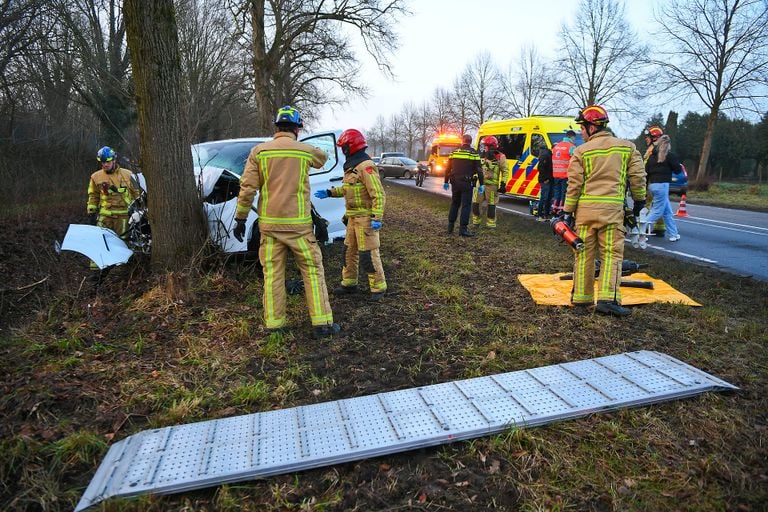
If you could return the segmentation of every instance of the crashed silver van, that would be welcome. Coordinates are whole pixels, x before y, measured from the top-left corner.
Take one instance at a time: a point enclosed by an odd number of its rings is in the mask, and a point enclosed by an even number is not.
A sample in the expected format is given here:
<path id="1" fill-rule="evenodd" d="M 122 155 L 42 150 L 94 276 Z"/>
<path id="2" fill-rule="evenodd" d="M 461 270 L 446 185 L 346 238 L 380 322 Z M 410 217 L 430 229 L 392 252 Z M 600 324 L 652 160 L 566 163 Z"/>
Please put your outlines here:
<path id="1" fill-rule="evenodd" d="M 255 198 L 246 223 L 246 236 L 243 242 L 239 242 L 232 234 L 235 224 L 234 217 L 240 188 L 239 184 L 249 152 L 256 144 L 269 140 L 269 138 L 244 138 L 201 143 L 192 146 L 193 161 L 212 241 L 225 252 L 238 252 L 255 250 L 258 244 L 258 237 L 253 237 L 257 217 L 256 210 L 258 194 Z M 341 131 L 312 134 L 299 139 L 323 150 L 328 154 L 328 160 L 322 169 L 310 168 L 310 183 L 312 194 L 316 191 L 342 185 L 343 173 L 344 155 L 336 146 L 336 141 Z M 344 200 L 315 200 L 313 203 L 319 214 L 329 222 L 329 239 L 344 238 L 345 228 L 342 221 L 345 209 Z"/>
<path id="2" fill-rule="evenodd" d="M 258 193 L 254 198 L 253 204 L 246 223 L 246 236 L 241 243 L 232 235 L 235 224 L 234 218 L 240 186 L 240 181 L 248 155 L 254 146 L 271 138 L 266 137 L 232 139 L 206 142 L 193 145 L 192 150 L 195 177 L 207 220 L 211 239 L 223 252 L 231 253 L 257 251 L 259 242 L 256 208 L 258 201 Z M 139 234 L 144 240 L 139 247 L 131 242 L 135 237 L 129 235 L 127 244 L 109 229 L 93 226 L 72 224 L 69 228 L 62 243 L 57 245 L 57 250 L 70 250 L 86 255 L 100 268 L 126 263 L 135 251 L 148 252 L 152 241 L 146 242 L 146 234 Z M 311 193 L 341 185 L 345 158 L 335 143 L 341 131 L 310 134 L 299 139 L 325 151 L 329 157 L 322 169 L 310 168 L 310 179 Z M 313 201 L 313 205 L 321 217 L 328 221 L 329 241 L 344 238 L 345 228 L 342 220 L 345 210 L 344 200 Z M 130 208 L 129 230 L 146 222 L 146 208 Z M 142 189 L 146 191 L 144 176 L 138 173 L 136 177 Z"/>

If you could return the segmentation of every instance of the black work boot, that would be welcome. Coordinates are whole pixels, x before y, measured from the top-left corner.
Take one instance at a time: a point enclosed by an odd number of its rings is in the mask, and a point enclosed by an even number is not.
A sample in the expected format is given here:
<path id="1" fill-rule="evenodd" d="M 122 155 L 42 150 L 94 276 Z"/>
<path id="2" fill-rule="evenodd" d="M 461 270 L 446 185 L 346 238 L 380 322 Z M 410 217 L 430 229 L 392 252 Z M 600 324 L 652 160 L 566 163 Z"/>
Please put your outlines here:
<path id="1" fill-rule="evenodd" d="M 579 316 L 583 316 L 591 314 L 592 310 L 593 304 L 587 303 L 572 303 L 573 307 L 573 311 L 575 315 Z"/>
<path id="2" fill-rule="evenodd" d="M 617 303 L 613 301 L 603 300 L 598 300 L 595 310 L 602 314 L 616 316 L 628 316 L 631 314 L 631 310 L 623 307 Z"/>
<path id="3" fill-rule="evenodd" d="M 460 229 L 460 235 L 464 237 L 471 237 L 475 236 L 474 233 L 470 232 L 467 226 L 461 226 Z"/>
<path id="4" fill-rule="evenodd" d="M 333 289 L 332 293 L 335 295 L 347 295 L 356 293 L 358 290 L 357 286 L 345 286 L 341 285 Z"/>
<path id="5" fill-rule="evenodd" d="M 382 292 L 372 292 L 369 298 L 369 302 L 377 302 L 381 301 L 384 297 L 385 295 L 385 291 L 380 291 Z"/>
<path id="6" fill-rule="evenodd" d="M 454 230 L 455 223 L 454 222 L 450 222 L 448 223 L 447 234 L 452 234 Z"/>
<path id="7" fill-rule="evenodd" d="M 339 333 L 341 329 L 339 324 L 333 323 L 332 324 L 322 325 L 313 327 L 313 336 L 316 338 L 322 338 L 331 337 Z"/>

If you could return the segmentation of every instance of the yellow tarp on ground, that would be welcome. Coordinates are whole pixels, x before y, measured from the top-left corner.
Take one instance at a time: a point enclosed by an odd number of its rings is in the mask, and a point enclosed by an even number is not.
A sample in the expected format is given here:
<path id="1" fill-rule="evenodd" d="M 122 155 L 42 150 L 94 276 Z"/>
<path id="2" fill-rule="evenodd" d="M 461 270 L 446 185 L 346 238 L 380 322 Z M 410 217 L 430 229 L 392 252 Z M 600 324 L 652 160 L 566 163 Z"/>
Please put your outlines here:
<path id="1" fill-rule="evenodd" d="M 652 281 L 655 289 L 621 287 L 622 305 L 634 305 L 658 302 L 681 303 L 685 305 L 702 306 L 684 294 L 676 290 L 662 280 L 653 278 L 643 273 L 635 273 L 625 277 L 624 280 L 641 281 Z M 572 281 L 558 279 L 563 273 L 556 274 L 532 274 L 518 275 L 519 280 L 530 293 L 536 304 L 562 306 L 567 306 L 571 304 L 570 299 Z"/>

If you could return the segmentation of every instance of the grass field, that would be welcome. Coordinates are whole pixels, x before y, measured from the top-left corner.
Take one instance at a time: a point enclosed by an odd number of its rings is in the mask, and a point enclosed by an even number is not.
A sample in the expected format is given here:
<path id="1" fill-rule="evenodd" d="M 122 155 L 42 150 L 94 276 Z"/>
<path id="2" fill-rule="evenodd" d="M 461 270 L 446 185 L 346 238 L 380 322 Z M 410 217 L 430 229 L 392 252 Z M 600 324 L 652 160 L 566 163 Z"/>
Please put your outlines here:
<path id="1" fill-rule="evenodd" d="M 82 283 L 88 263 L 77 254 L 53 255 L 50 240 L 83 215 L 80 203 L 51 215 L 0 223 L 3 288 L 0 330 L 2 373 L 0 403 L 0 510 L 72 510 L 111 443 L 144 429 L 314 403 L 644 349 L 666 353 L 742 388 L 738 392 L 718 393 L 608 413 L 441 446 L 174 495 L 107 500 L 101 511 L 392 511 L 396 510 L 645 511 L 761 511 L 768 501 L 768 285 L 629 248 L 624 257 L 651 265 L 647 270 L 703 305 L 698 307 L 659 303 L 635 307 L 629 319 L 577 314 L 570 308 L 537 306 L 516 278 L 519 274 L 569 271 L 571 251 L 552 237 L 548 226 L 522 217 L 503 216 L 496 231 L 483 230 L 472 239 L 446 236 L 447 199 L 386 183 L 388 199 L 382 236 L 383 260 L 391 293 L 382 303 L 367 303 L 363 294 L 331 299 L 335 317 L 344 329 L 339 337 L 321 342 L 311 339 L 303 295 L 289 296 L 289 333 L 268 336 L 262 328 L 260 271 L 251 266 L 213 261 L 189 275 L 150 277 L 139 261 L 113 271 L 98 291 Z M 323 249 L 329 288 L 339 283 L 342 250 L 336 243 Z M 30 245 L 10 248 L 10 238 Z M 23 287 L 46 277 L 43 285 Z"/>
<path id="2" fill-rule="evenodd" d="M 743 208 L 764 211 L 768 211 L 768 184 L 748 184 L 720 182 L 722 183 L 713 183 L 707 191 L 703 191 L 697 190 L 688 192 L 687 199 L 695 203 L 716 206 L 735 208 Z"/>

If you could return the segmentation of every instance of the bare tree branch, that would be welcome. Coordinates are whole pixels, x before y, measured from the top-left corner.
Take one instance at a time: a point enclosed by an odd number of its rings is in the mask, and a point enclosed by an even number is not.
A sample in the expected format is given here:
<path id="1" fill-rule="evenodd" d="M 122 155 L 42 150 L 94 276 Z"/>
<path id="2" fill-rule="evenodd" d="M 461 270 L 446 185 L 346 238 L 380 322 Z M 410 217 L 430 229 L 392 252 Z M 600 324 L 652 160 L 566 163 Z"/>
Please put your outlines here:
<path id="1" fill-rule="evenodd" d="M 658 49 L 655 63 L 663 69 L 669 95 L 693 95 L 710 110 L 698 168 L 696 172 L 696 181 L 702 181 L 707 171 L 715 125 L 720 111 L 733 110 L 755 114 L 763 114 L 768 96 L 768 3 L 764 0 L 670 0 L 654 15 L 660 27 L 657 37 L 669 43 Z"/>

